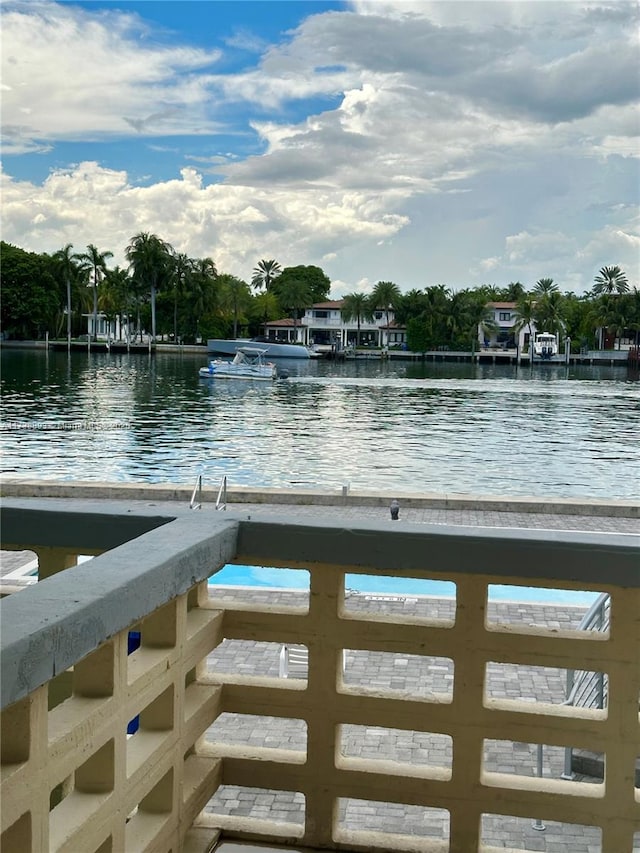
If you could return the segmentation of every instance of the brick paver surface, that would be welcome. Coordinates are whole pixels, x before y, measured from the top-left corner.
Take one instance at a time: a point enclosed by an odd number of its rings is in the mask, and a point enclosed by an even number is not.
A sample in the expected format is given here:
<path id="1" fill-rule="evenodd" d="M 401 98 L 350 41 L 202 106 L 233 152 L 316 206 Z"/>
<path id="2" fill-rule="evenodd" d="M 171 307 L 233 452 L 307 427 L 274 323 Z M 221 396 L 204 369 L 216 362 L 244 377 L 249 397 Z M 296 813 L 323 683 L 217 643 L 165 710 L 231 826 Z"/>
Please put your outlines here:
<path id="1" fill-rule="evenodd" d="M 427 699 L 437 694 L 452 695 L 453 664 L 449 659 L 346 650 L 343 676 L 346 685 L 397 691 L 403 696 Z M 340 733 L 340 750 L 345 756 L 389 760 L 422 767 L 434 766 L 452 769 L 452 745 L 450 737 L 432 732 L 396 730 L 370 726 L 342 725 Z M 482 841 L 493 846 L 551 853 L 590 853 L 600 850 L 600 830 L 594 827 L 541 822 L 534 814 L 528 820 L 499 815 L 494 815 L 482 816 Z M 447 811 L 397 804 L 343 800 L 339 804 L 339 821 L 345 829 L 368 829 L 429 839 L 448 839 L 449 825 Z M 207 740 L 232 745 L 305 751 L 306 747 L 306 724 L 300 720 L 225 713 L 207 732 Z M 565 700 L 566 671 L 551 668 L 488 664 L 486 686 L 488 696 L 560 704 Z M 211 813 L 269 818 L 280 822 L 300 824 L 304 821 L 304 802 L 301 794 L 224 786 L 206 807 Z M 233 640 L 225 642 L 207 659 L 211 673 L 235 673 L 251 676 L 278 676 L 280 644 Z M 488 617 L 495 623 L 536 625 L 551 630 L 577 627 L 585 609 L 578 607 L 558 607 L 546 604 L 497 602 L 490 604 Z M 452 618 L 453 606 L 450 600 L 416 596 L 367 596 L 354 593 L 347 598 L 347 609 L 399 614 L 437 621 Z M 526 776 L 537 776 L 537 745 L 487 739 L 482 755 L 485 770 Z M 300 605 L 308 598 L 305 592 L 219 588 L 211 591 L 213 599 L 223 604 L 225 600 Z M 543 776 L 559 780 L 564 768 L 564 749 L 546 746 L 543 751 Z M 298 669 L 290 676 L 306 678 L 306 671 Z M 583 781 L 601 784 L 601 779 L 579 777 Z"/>
<path id="2" fill-rule="evenodd" d="M 614 516 L 598 516 L 524 512 L 509 512 L 469 509 L 436 509 L 428 507 L 404 507 L 400 505 L 399 520 L 411 523 L 420 523 L 498 528 L 518 528 L 527 529 L 602 532 L 640 534 L 640 519 Z M 284 516 L 293 515 L 297 518 L 326 518 L 354 525 L 359 520 L 379 520 L 381 525 L 393 525 L 388 507 L 354 506 L 327 506 L 292 504 L 264 505 L 266 504 L 228 504 L 229 511 L 276 514 Z"/>
<path id="3" fill-rule="evenodd" d="M 454 666 L 449 659 L 346 650 L 344 676 L 346 685 L 377 687 L 425 698 L 436 693 L 451 696 Z M 405 522 L 503 528 L 517 528 L 640 534 L 640 519 L 626 518 L 476 510 L 446 510 L 400 506 L 400 519 Z M 417 766 L 432 765 L 451 769 L 452 745 L 448 736 L 420 731 L 402 731 L 373 727 L 346 725 L 341 727 L 340 748 L 344 755 L 372 759 L 389 759 Z M 484 815 L 482 821 L 482 840 L 495 846 L 547 853 L 596 853 L 601 850 L 600 831 L 593 827 L 541 822 L 534 814 L 528 820 L 499 815 Z M 433 839 L 447 839 L 449 829 L 446 811 L 403 805 L 344 800 L 339 803 L 339 821 L 347 829 L 369 829 Z M 259 747 L 306 750 L 305 722 L 224 713 L 207 732 L 208 740 Z M 565 698 L 565 671 L 544 668 L 489 664 L 485 683 L 490 696 L 560 704 Z M 299 824 L 304 818 L 302 794 L 222 786 L 207 807 L 212 813 L 249 816 Z M 232 512 L 327 520 L 348 525 L 379 519 L 381 528 L 393 524 L 387 507 L 238 504 L 227 507 Z M 245 641 L 225 641 L 208 659 L 211 672 L 278 676 L 280 645 Z M 554 630 L 577 626 L 584 610 L 574 607 L 517 603 L 496 603 L 489 605 L 488 620 L 534 624 Z M 366 596 L 354 594 L 347 598 L 347 607 L 387 613 L 426 616 L 433 620 L 452 619 L 453 607 L 450 600 L 411 596 Z M 537 750 L 536 745 L 493 740 L 485 742 L 483 758 L 485 770 L 529 776 L 537 775 Z M 36 558 L 32 551 L 0 552 L 0 575 L 5 578 Z M 543 776 L 559 779 L 563 770 L 564 750 L 546 746 L 543 753 Z M 248 596 L 250 601 L 273 601 L 274 591 L 216 591 L 217 598 Z M 303 592 L 277 592 L 282 603 L 298 603 Z M 184 511 L 184 504 L 158 503 L 163 509 Z M 585 781 L 601 784 L 601 780 L 581 777 Z M 100 502 L 84 501 L 84 509 Z M 205 504 L 203 512 L 211 512 L 214 508 Z M 20 584 L 15 576 L 9 583 Z"/>

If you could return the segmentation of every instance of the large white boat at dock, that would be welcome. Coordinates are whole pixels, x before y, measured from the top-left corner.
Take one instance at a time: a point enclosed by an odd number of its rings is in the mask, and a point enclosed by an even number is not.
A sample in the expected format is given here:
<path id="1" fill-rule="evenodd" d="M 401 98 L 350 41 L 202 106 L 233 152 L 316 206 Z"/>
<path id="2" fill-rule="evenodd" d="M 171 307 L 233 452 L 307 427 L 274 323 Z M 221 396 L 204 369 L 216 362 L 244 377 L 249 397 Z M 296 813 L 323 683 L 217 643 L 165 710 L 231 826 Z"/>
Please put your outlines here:
<path id="1" fill-rule="evenodd" d="M 534 356 L 543 360 L 552 358 L 558 355 L 559 350 L 557 338 L 555 334 L 544 332 L 536 333 L 533 348 Z"/>
<path id="2" fill-rule="evenodd" d="M 260 347 L 268 358 L 286 358 L 307 359 L 311 358 L 311 353 L 307 347 L 302 344 L 286 343 L 265 339 L 208 339 L 207 348 L 210 353 L 234 356 L 238 348 L 250 346 Z"/>

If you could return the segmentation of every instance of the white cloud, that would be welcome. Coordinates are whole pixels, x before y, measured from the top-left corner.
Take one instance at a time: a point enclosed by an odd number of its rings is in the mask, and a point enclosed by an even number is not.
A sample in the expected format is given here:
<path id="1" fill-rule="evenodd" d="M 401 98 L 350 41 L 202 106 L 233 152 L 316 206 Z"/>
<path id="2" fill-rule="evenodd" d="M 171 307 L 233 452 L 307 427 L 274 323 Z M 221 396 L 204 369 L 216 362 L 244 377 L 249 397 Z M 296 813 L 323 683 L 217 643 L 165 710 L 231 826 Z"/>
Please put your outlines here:
<path id="1" fill-rule="evenodd" d="M 454 287 L 483 283 L 490 272 L 498 284 L 517 278 L 528 284 L 546 275 L 581 290 L 590 287 L 593 267 L 618 262 L 637 281 L 637 231 L 630 219 L 638 199 L 638 114 L 636 104 L 638 43 L 633 4 L 525 2 L 374 2 L 351 3 L 351 11 L 312 15 L 241 73 L 221 74 L 218 51 L 150 38 L 142 16 L 46 2 L 7 2 L 3 11 L 3 119 L 5 166 L 2 218 L 4 238 L 30 249 L 54 251 L 68 242 L 111 249 L 122 264 L 125 245 L 136 232 L 149 229 L 192 256 L 213 256 L 220 270 L 247 278 L 259 257 L 276 257 L 282 265 L 323 264 L 345 293 L 390 278 L 406 289 L 439 281 Z M 58 141 L 144 140 L 162 136 L 175 139 L 149 148 L 168 157 L 175 140 L 175 170 L 158 178 L 150 161 L 134 167 L 114 155 L 114 169 L 87 157 L 60 169 Z M 10 179 L 12 154 L 40 151 L 53 168 L 45 181 Z M 210 136 L 222 129 L 255 143 L 253 156 L 241 156 Z M 227 43 L 250 52 L 261 45 L 240 30 Z M 306 99 L 319 96 L 325 108 L 305 108 Z M 142 187 L 137 171 L 150 173 Z"/>
<path id="2" fill-rule="evenodd" d="M 504 254 L 500 256 L 483 259 L 478 266 L 479 270 L 502 273 L 505 281 L 518 279 L 529 285 L 543 277 L 553 278 L 561 289 L 582 292 L 590 289 L 595 274 L 602 265 L 619 264 L 626 272 L 631 286 L 640 287 L 638 260 L 640 256 L 640 234 L 633 222 L 629 222 L 626 229 L 610 227 L 591 233 L 590 239 L 582 244 L 578 236 L 557 231 L 523 232 L 508 236 L 504 242 Z"/>
<path id="3" fill-rule="evenodd" d="M 402 218 L 387 214 L 371 199 L 356 193 L 328 193 L 320 200 L 313 194 L 292 196 L 288 193 L 236 186 L 214 185 L 204 186 L 201 175 L 193 169 L 183 169 L 180 178 L 143 187 L 130 185 L 126 173 L 101 168 L 97 163 L 85 162 L 72 169 L 53 172 L 41 188 L 3 176 L 3 238 L 27 249 L 53 252 L 69 241 L 81 247 L 91 242 L 114 252 L 114 263 L 124 263 L 124 247 L 135 233 L 148 230 L 159 234 L 178 250 L 196 257 L 213 255 L 220 270 L 249 278 L 256 258 L 266 254 L 281 258 L 284 266 L 324 255 L 326 246 L 337 247 L 353 239 L 374 238 L 394 233 L 402 224 Z"/>
<path id="4" fill-rule="evenodd" d="M 38 141 L 126 135 L 129 124 L 150 134 L 201 133 L 214 128 L 203 112 L 207 99 L 206 77 L 180 76 L 185 72 L 201 72 L 217 61 L 219 53 L 194 48 L 146 43 L 139 37 L 143 24 L 136 16 L 113 11 L 94 13 L 69 5 L 45 2 L 5 3 L 2 18 L 3 79 L 7 88 L 3 98 L 3 127 L 11 132 L 14 149 L 21 143 L 24 150 L 31 150 Z M 28 124 L 23 116 L 28 109 Z"/>

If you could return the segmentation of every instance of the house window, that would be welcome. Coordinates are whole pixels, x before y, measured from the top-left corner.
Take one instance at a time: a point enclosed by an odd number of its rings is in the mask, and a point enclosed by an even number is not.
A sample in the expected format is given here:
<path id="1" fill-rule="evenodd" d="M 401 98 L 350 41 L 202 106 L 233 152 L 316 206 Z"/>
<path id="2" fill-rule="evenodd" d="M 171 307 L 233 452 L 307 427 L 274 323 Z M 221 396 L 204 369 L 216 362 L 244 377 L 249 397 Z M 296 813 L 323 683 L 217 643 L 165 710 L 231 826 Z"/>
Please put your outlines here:
<path id="1" fill-rule="evenodd" d="M 316 310 L 312 313 L 314 313 L 314 317 L 319 319 L 322 318 L 326 318 L 329 316 L 329 312 L 325 310 Z"/>
<path id="2" fill-rule="evenodd" d="M 507 321 L 507 322 L 511 320 L 511 313 L 509 312 L 499 312 L 499 321 Z"/>
<path id="3" fill-rule="evenodd" d="M 378 320 L 382 319 L 383 315 L 383 312 L 381 311 L 375 311 L 374 314 L 375 319 Z"/>

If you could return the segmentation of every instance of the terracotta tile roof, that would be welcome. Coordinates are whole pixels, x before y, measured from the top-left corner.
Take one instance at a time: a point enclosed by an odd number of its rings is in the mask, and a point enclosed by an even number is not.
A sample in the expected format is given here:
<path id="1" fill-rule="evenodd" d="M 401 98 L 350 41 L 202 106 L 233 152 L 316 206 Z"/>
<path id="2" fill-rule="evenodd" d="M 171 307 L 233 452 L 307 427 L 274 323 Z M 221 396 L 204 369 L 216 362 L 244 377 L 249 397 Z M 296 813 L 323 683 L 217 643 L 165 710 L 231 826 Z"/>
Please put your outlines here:
<path id="1" fill-rule="evenodd" d="M 338 310 L 342 308 L 344 300 L 332 300 L 334 301 L 329 301 L 317 303 L 313 303 L 312 308 L 317 309 L 334 309 Z"/>
<path id="2" fill-rule="evenodd" d="M 486 307 L 491 307 L 499 309 L 514 309 L 518 306 L 516 302 L 489 302 Z"/>
<path id="3" fill-rule="evenodd" d="M 264 325 L 271 327 L 294 327 L 294 320 L 291 318 L 282 318 L 282 319 L 271 321 L 267 321 Z M 301 321 L 299 317 L 295 325 L 299 327 L 301 326 Z"/>

